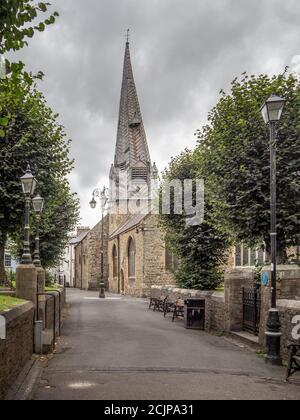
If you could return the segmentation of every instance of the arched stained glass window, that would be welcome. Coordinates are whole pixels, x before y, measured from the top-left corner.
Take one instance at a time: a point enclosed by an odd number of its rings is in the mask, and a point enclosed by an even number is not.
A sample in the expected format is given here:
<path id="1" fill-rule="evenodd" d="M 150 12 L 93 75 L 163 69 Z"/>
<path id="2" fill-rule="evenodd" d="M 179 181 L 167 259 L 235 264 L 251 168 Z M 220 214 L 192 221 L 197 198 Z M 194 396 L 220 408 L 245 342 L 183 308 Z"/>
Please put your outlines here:
<path id="1" fill-rule="evenodd" d="M 128 244 L 128 277 L 131 278 L 135 277 L 135 254 L 136 254 L 134 241 L 132 240 L 134 239 L 130 238 Z"/>

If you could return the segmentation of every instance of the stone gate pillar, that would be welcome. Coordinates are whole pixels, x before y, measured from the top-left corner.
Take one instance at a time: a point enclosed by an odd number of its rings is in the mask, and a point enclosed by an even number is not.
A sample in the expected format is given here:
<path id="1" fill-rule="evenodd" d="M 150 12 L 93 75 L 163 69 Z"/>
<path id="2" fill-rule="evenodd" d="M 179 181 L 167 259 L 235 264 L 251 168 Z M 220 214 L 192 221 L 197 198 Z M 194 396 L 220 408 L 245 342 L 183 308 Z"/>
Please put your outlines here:
<path id="1" fill-rule="evenodd" d="M 236 268 L 227 270 L 225 274 L 225 297 L 226 319 L 226 331 L 238 331 L 242 330 L 243 324 L 243 287 L 252 287 L 254 283 L 254 270 L 250 268 Z"/>
<path id="2" fill-rule="evenodd" d="M 18 266 L 16 270 L 16 297 L 22 299 L 27 300 L 33 302 L 36 307 L 37 280 L 37 271 L 36 267 L 32 264 L 24 264 Z"/>

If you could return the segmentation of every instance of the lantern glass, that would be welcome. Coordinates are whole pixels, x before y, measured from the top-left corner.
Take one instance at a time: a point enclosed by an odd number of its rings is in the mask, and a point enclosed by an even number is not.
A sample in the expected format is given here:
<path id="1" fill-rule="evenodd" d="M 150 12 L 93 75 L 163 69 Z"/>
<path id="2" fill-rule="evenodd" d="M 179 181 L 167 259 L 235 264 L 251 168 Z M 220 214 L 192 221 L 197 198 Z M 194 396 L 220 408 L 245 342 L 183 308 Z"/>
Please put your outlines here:
<path id="1" fill-rule="evenodd" d="M 281 104 L 279 103 L 270 103 L 269 105 L 268 103 L 268 108 L 269 120 L 272 121 L 279 121 L 281 117 L 283 110 L 283 108 Z"/>
<path id="2" fill-rule="evenodd" d="M 34 211 L 39 214 L 40 213 L 42 213 L 44 206 L 44 200 L 39 194 L 32 200 Z"/>
<path id="3" fill-rule="evenodd" d="M 266 124 L 270 123 L 269 122 L 268 110 L 266 105 L 265 103 L 261 110 L 262 116 L 265 123 Z"/>
<path id="4" fill-rule="evenodd" d="M 277 96 L 273 95 L 272 95 L 266 102 L 261 109 L 261 112 L 264 120 L 266 124 L 273 122 L 278 122 L 281 118 L 286 100 Z"/>
<path id="5" fill-rule="evenodd" d="M 33 180 L 31 190 L 31 195 L 33 195 L 36 189 L 37 183 L 36 179 L 34 177 Z"/>
<path id="6" fill-rule="evenodd" d="M 33 195 L 34 192 L 36 187 L 36 181 L 31 171 L 30 166 L 28 166 L 26 172 L 24 176 L 20 179 L 21 181 L 23 192 L 26 195 Z"/>
<path id="7" fill-rule="evenodd" d="M 90 207 L 93 209 L 95 209 L 97 205 L 97 203 L 94 198 L 93 198 L 90 203 Z"/>

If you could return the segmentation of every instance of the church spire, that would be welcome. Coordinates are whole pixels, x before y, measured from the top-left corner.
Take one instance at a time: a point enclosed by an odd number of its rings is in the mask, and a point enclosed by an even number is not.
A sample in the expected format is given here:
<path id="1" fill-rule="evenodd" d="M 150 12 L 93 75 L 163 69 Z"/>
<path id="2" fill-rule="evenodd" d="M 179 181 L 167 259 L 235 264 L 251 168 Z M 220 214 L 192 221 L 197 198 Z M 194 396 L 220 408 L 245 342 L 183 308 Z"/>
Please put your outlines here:
<path id="1" fill-rule="evenodd" d="M 127 169 L 133 169 L 134 167 L 138 167 L 144 164 L 147 168 L 151 165 L 151 161 L 147 141 L 141 112 L 135 83 L 133 73 L 130 54 L 129 32 L 127 32 L 122 83 L 119 116 L 118 129 L 114 164 L 116 168 Z"/>

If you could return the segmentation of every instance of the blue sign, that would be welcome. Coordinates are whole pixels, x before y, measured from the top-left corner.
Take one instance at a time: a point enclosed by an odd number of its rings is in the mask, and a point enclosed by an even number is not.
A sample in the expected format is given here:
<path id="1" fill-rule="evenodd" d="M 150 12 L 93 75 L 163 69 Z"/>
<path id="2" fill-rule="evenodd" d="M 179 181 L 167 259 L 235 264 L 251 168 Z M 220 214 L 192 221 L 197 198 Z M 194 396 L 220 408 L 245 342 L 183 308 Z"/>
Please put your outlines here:
<path id="1" fill-rule="evenodd" d="M 263 274 L 262 272 L 262 274 L 261 280 L 262 286 L 266 287 L 268 285 L 269 279 L 268 274 L 264 272 Z"/>

